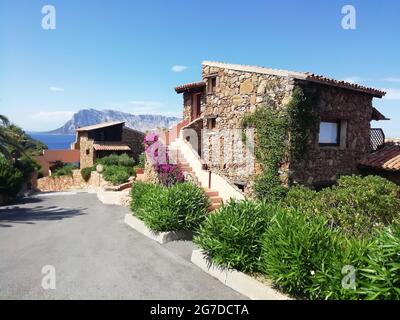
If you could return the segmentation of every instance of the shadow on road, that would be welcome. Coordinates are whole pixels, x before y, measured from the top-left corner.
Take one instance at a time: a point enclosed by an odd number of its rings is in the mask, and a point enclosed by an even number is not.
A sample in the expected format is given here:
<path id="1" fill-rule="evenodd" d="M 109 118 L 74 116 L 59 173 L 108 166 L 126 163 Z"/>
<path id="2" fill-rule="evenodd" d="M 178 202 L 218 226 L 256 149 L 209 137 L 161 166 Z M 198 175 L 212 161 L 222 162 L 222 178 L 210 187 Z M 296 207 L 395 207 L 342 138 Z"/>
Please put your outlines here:
<path id="1" fill-rule="evenodd" d="M 4 207 L 0 209 L 0 227 L 12 227 L 12 223 L 34 224 L 36 220 L 37 221 L 45 221 L 59 220 L 67 218 L 71 218 L 77 216 L 86 214 L 84 211 L 88 208 L 79 208 L 75 209 L 67 208 L 62 208 L 55 206 L 37 206 L 29 208 L 16 206 L 11 207 Z"/>

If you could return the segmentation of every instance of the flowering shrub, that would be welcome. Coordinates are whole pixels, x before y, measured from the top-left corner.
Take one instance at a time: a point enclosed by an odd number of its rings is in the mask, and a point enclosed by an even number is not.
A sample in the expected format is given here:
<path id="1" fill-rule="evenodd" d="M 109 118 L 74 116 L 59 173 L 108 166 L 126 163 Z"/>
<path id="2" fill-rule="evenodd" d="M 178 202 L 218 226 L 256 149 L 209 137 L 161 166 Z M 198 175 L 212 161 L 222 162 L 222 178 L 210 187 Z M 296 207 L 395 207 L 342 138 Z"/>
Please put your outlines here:
<path id="1" fill-rule="evenodd" d="M 158 177 L 161 183 L 166 186 L 169 187 L 176 183 L 182 182 L 184 181 L 184 177 L 183 173 L 180 168 L 176 165 L 172 164 L 161 164 L 157 163 L 155 166 L 156 172 L 158 173 Z"/>

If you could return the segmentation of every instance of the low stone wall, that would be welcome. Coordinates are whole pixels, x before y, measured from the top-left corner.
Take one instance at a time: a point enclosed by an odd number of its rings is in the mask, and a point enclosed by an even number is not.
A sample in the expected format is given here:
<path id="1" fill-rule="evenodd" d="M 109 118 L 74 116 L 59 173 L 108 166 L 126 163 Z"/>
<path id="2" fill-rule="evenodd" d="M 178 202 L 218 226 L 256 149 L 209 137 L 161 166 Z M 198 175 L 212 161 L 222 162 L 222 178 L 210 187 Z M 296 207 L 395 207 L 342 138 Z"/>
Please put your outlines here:
<path id="1" fill-rule="evenodd" d="M 97 172 L 93 171 L 90 178 L 86 183 L 81 176 L 80 170 L 73 170 L 73 176 L 50 177 L 52 176 L 42 178 L 37 180 L 37 190 L 44 192 L 59 191 L 78 188 L 103 187 L 109 183 Z"/>

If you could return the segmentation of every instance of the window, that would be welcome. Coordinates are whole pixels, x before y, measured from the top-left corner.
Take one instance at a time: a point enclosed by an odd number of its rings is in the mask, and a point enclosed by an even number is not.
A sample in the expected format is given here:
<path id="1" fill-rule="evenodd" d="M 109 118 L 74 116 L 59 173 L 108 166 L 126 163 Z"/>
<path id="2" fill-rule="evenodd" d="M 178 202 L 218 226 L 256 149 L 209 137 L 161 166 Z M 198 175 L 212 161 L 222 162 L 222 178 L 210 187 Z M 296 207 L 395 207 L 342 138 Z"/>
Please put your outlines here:
<path id="1" fill-rule="evenodd" d="M 208 83 L 207 87 L 208 89 L 208 93 L 212 93 L 216 91 L 217 82 L 217 78 L 215 77 L 211 77 L 209 78 L 208 79 Z"/>
<path id="2" fill-rule="evenodd" d="M 216 118 L 208 118 L 207 121 L 207 129 L 215 129 L 216 125 Z"/>
<path id="3" fill-rule="evenodd" d="M 339 146 L 340 144 L 340 121 L 327 121 L 325 122 L 320 122 L 319 135 L 319 143 L 320 145 L 331 146 Z"/>
<path id="4" fill-rule="evenodd" d="M 86 155 L 89 155 L 90 154 L 90 150 L 88 149 L 86 149 Z"/>

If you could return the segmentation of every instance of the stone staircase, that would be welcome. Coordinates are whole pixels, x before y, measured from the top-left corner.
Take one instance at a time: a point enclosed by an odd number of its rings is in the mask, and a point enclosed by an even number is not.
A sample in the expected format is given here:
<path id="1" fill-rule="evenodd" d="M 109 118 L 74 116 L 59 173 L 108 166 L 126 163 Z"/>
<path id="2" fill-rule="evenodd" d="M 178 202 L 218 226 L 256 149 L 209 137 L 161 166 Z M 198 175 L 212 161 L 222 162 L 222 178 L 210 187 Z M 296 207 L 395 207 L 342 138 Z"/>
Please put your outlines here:
<path id="1" fill-rule="evenodd" d="M 204 190 L 205 194 L 210 200 L 211 204 L 208 211 L 211 212 L 221 207 L 222 203 L 222 199 L 219 195 L 218 191 L 203 187 L 200 183 L 197 182 L 198 178 L 194 172 L 192 168 L 179 149 L 169 147 L 168 153 L 171 163 L 176 163 L 185 175 L 191 176 L 196 183 Z"/>

